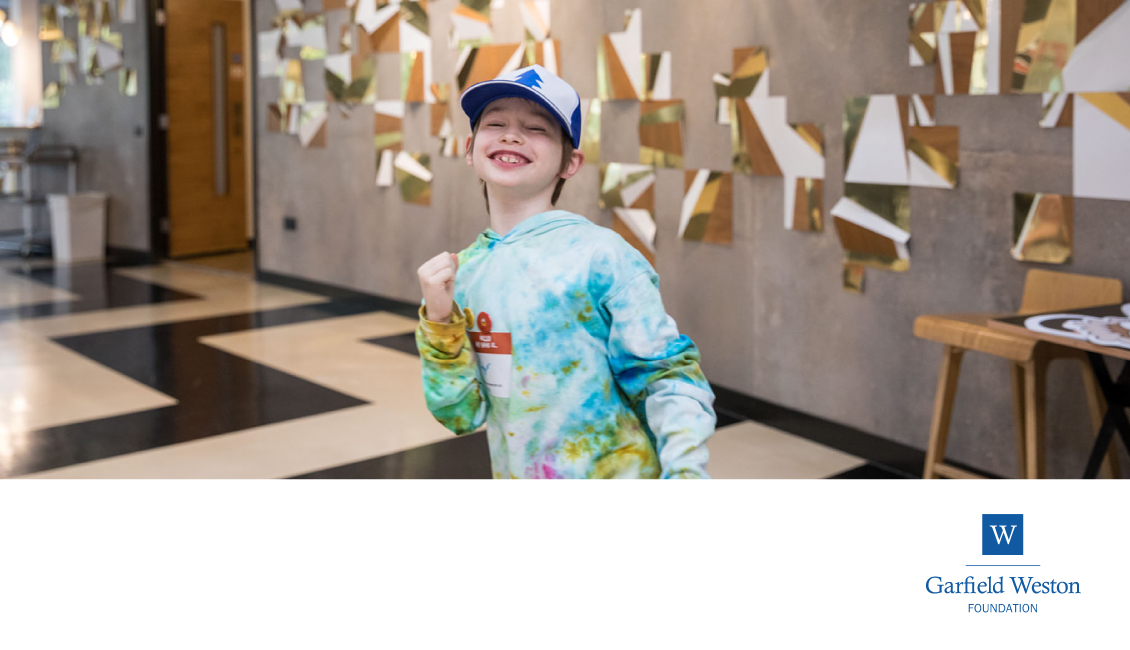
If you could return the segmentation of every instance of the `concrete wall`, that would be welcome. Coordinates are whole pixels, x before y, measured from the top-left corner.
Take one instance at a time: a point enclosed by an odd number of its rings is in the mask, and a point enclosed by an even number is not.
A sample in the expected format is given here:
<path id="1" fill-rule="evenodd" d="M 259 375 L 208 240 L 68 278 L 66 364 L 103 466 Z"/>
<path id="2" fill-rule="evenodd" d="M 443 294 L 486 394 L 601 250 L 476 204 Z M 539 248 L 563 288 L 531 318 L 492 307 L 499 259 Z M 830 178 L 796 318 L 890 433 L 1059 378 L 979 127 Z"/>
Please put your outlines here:
<path id="1" fill-rule="evenodd" d="M 914 339 L 911 326 L 916 315 L 934 312 L 1016 310 L 1028 266 L 1010 259 L 1013 191 L 1071 192 L 1071 132 L 1038 128 L 1039 96 L 937 98 L 938 124 L 961 126 L 961 177 L 957 190 L 911 189 L 912 265 L 906 274 L 867 271 L 865 296 L 845 294 L 840 285 L 842 249 L 833 230 L 810 235 L 783 230 L 781 179 L 734 175 L 734 243 L 729 248 L 678 240 L 676 234 L 683 187 L 683 170 L 659 170 L 657 184 L 658 264 L 666 306 L 681 326 L 701 347 L 708 377 L 719 384 L 920 448 L 926 443 L 942 346 Z M 730 169 L 729 128 L 714 124 L 711 74 L 731 69 L 732 48 L 757 44 L 769 47 L 773 94 L 788 96 L 789 121 L 824 123 L 827 146 L 826 209 L 843 193 L 842 109 L 845 97 L 881 93 L 931 93 L 933 69 L 908 67 L 906 0 L 753 0 L 700 0 L 696 2 L 554 0 L 553 35 L 562 41 L 564 75 L 585 98 L 596 95 L 596 50 L 601 34 L 622 29 L 624 9 L 642 7 L 644 52 L 673 51 L 673 94 L 687 101 L 686 167 Z M 427 208 L 403 204 L 395 189 L 375 189 L 372 110 L 361 106 L 350 119 L 331 113 L 328 149 L 302 150 L 296 138 L 265 132 L 265 104 L 278 96 L 278 81 L 258 81 L 260 266 L 265 270 L 412 301 L 420 299 L 415 267 L 439 251 L 463 248 L 487 225 L 476 178 L 460 160 L 439 158 L 427 130 L 427 106 L 410 107 L 406 127 L 406 149 L 433 153 L 433 205 Z M 1004 361 L 970 355 L 964 364 L 951 437 L 950 457 L 1006 476 L 1015 473 L 1015 440 L 1008 369 Z M 1116 277 L 1130 284 L 1124 256 L 1130 237 L 1130 204 L 1080 199 L 1075 204 L 1075 262 L 1061 270 Z M 1049 473 L 1055 477 L 1080 475 L 1092 435 L 1076 368 L 1052 366 L 1049 381 Z M 632 103 L 604 104 L 604 161 L 636 162 L 638 107 Z M 566 186 L 561 205 L 610 226 L 610 214 L 597 209 L 597 169 L 589 166 Z M 451 78 L 455 56 L 445 45 L 454 0 L 430 2 L 437 81 Z M 497 42 L 513 42 L 523 35 L 515 1 L 495 18 Z M 380 96 L 397 98 L 396 57 L 380 59 Z M 304 61 L 307 97 L 323 97 L 322 64 Z M 269 29 L 274 0 L 256 0 L 257 30 Z M 282 231 L 283 215 L 298 216 L 298 231 Z M 330 21 L 331 49 L 342 17 L 337 11 Z"/>
<path id="2" fill-rule="evenodd" d="M 106 192 L 109 196 L 107 244 L 111 246 L 146 251 L 150 250 L 149 128 L 149 72 L 147 28 L 144 2 L 138 1 L 138 22 L 131 24 L 115 23 L 113 29 L 123 34 L 124 66 L 137 69 L 139 90 L 137 97 L 125 97 L 119 93 L 118 72 L 107 73 L 102 85 L 87 85 L 81 77 L 66 89 L 58 109 L 43 111 L 43 136 L 45 142 L 73 144 L 80 148 L 78 190 Z M 59 65 L 50 63 L 50 42 L 42 45 L 43 85 L 59 80 Z M 77 42 L 77 18 L 71 17 L 64 20 L 64 34 Z M 45 181 L 61 191 L 65 190 L 65 177 L 58 174 L 44 174 Z M 32 32 L 26 38 L 36 38 Z"/>

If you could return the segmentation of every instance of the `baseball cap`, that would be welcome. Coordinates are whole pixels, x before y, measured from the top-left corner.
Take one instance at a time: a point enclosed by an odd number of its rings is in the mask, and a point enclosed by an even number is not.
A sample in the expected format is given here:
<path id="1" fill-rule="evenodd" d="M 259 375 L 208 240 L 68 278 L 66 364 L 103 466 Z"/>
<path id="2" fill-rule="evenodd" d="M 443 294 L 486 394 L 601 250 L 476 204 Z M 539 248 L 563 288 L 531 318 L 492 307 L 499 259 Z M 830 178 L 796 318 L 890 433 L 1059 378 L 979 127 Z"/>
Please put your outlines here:
<path id="1" fill-rule="evenodd" d="M 460 100 L 461 107 L 468 116 L 473 127 L 486 106 L 495 100 L 508 97 L 520 97 L 536 102 L 547 110 L 560 124 L 572 139 L 575 148 L 579 148 L 581 133 L 581 115 L 579 94 L 569 84 L 543 67 L 535 64 L 500 76 L 494 79 L 474 84 L 463 93 Z"/>

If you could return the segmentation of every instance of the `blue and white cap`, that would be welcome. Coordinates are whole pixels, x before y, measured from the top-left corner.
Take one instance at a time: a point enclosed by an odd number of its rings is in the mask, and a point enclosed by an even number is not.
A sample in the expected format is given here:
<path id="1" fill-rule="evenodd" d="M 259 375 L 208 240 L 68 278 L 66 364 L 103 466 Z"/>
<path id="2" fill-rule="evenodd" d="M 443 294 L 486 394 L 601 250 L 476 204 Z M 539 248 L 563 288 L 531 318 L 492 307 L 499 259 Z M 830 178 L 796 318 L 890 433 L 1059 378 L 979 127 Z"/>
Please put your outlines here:
<path id="1" fill-rule="evenodd" d="M 498 76 L 494 79 L 474 84 L 463 93 L 460 100 L 461 107 L 468 116 L 473 127 L 486 106 L 496 100 L 508 97 L 521 97 L 535 102 L 542 106 L 557 120 L 572 139 L 574 148 L 579 148 L 581 133 L 581 112 L 579 95 L 569 84 L 543 67 L 537 64 Z"/>

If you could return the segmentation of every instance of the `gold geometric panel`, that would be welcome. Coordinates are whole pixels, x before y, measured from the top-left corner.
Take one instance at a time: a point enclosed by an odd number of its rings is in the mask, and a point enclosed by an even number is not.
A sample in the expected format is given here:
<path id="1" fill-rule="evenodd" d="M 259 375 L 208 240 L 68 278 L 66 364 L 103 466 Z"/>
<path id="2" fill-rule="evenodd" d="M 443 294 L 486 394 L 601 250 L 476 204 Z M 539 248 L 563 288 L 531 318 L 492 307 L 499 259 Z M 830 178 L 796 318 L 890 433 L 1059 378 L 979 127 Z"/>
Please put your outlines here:
<path id="1" fill-rule="evenodd" d="M 788 229 L 805 232 L 823 232 L 823 180 L 808 178 L 795 178 L 793 219 Z M 786 188 L 786 192 L 791 190 Z"/>
<path id="2" fill-rule="evenodd" d="M 40 4 L 40 12 L 38 36 L 40 41 L 54 41 L 64 38 L 63 32 L 58 19 L 57 9 L 55 4 Z"/>
<path id="3" fill-rule="evenodd" d="M 550 37 L 551 23 L 550 0 L 524 0 L 519 7 L 525 30 L 525 39 L 527 43 L 541 42 L 546 40 Z"/>
<path id="4" fill-rule="evenodd" d="M 908 147 L 908 154 L 915 156 L 935 174 L 946 182 L 950 188 L 955 187 L 958 179 L 959 128 L 950 126 L 934 127 L 907 127 Z M 911 172 L 911 185 L 919 185 L 916 178 L 916 170 L 912 165 Z"/>
<path id="5" fill-rule="evenodd" d="M 845 261 L 886 270 L 905 271 L 909 268 L 909 190 L 907 186 L 861 184 L 845 183 L 844 196 L 831 210 L 835 226 L 845 253 Z"/>
<path id="6" fill-rule="evenodd" d="M 430 167 L 430 156 L 425 153 L 409 153 L 402 151 L 397 154 L 395 161 L 395 175 L 404 202 L 426 206 L 430 205 L 432 174 Z"/>
<path id="7" fill-rule="evenodd" d="M 735 101 L 753 96 L 768 96 L 767 53 L 763 47 L 746 47 L 733 49 L 733 73 L 728 74 L 720 73 L 715 74 L 712 80 L 714 85 L 716 123 L 723 125 L 731 125 L 734 113 L 733 105 Z"/>
<path id="8" fill-rule="evenodd" d="M 122 68 L 119 72 L 119 90 L 121 95 L 129 97 L 137 96 L 138 92 L 138 78 L 136 69 L 126 68 Z"/>
<path id="9" fill-rule="evenodd" d="M 526 65 L 541 65 L 554 74 L 561 76 L 561 45 L 558 39 L 549 39 L 542 41 L 526 43 Z"/>
<path id="10" fill-rule="evenodd" d="M 729 244 L 733 242 L 732 205 L 732 173 L 703 170 L 693 171 L 689 170 L 685 172 L 685 192 L 680 223 L 680 237 L 686 240 L 699 241 L 718 244 Z"/>
<path id="11" fill-rule="evenodd" d="M 1012 257 L 1020 261 L 1060 264 L 1071 263 L 1073 247 L 1073 197 L 1051 194 L 1029 194 L 1015 193 L 1014 198 L 1014 217 Z"/>
<path id="12" fill-rule="evenodd" d="M 909 40 L 912 66 L 932 65 L 935 61 L 937 42 L 934 25 L 934 2 L 911 4 L 909 20 L 910 30 Z"/>
<path id="13" fill-rule="evenodd" d="M 597 99 L 582 100 L 582 113 L 584 117 L 580 149 L 585 156 L 585 164 L 599 164 L 600 160 L 601 134 L 601 100 Z"/>
<path id="14" fill-rule="evenodd" d="M 605 163 L 600 165 L 600 192 L 598 204 L 602 208 L 614 208 L 619 207 L 654 211 L 654 185 L 656 177 L 655 169 L 651 166 L 622 163 Z"/>
<path id="15" fill-rule="evenodd" d="M 644 255 L 653 266 L 655 265 L 655 247 L 656 225 L 653 217 L 655 202 L 654 194 L 655 170 L 651 166 L 622 163 L 609 163 L 600 165 L 600 207 L 612 209 L 613 215 L 613 230 Z"/>
<path id="16" fill-rule="evenodd" d="M 672 56 L 670 52 L 661 53 L 647 54 L 641 54 L 642 85 L 640 97 L 641 100 L 671 100 L 671 62 Z"/>
<path id="17" fill-rule="evenodd" d="M 731 141 L 733 152 L 733 163 L 735 170 L 743 173 L 764 176 L 782 176 L 783 174 L 747 101 L 741 100 L 730 100 L 731 114 Z"/>
<path id="18" fill-rule="evenodd" d="M 44 89 L 42 97 L 42 105 L 44 109 L 56 109 L 60 106 L 60 101 L 64 91 L 62 85 L 56 82 L 50 82 Z"/>
<path id="19" fill-rule="evenodd" d="M 1029 93 L 1056 92 L 1063 89 L 1062 72 L 1074 49 L 1076 42 L 1076 0 L 1024 0 L 1024 7 L 1013 61 L 1012 88 L 1014 92 Z"/>
<path id="20" fill-rule="evenodd" d="M 403 144 L 403 127 L 404 103 L 397 101 L 379 101 L 374 104 L 374 145 L 377 152 L 387 149 L 395 151 L 401 151 Z"/>
<path id="21" fill-rule="evenodd" d="M 865 266 L 849 262 L 845 260 L 843 267 L 843 288 L 845 292 L 857 294 L 862 294 L 864 289 Z"/>
<path id="22" fill-rule="evenodd" d="M 422 51 L 417 52 L 404 52 L 400 53 L 401 63 L 401 100 L 407 103 L 425 103 L 425 75 L 426 53 Z"/>
<path id="23" fill-rule="evenodd" d="M 641 67 L 642 47 L 642 12 L 638 9 L 625 12 L 625 31 L 604 35 L 598 48 L 597 71 L 598 97 L 602 100 L 638 100 L 642 93 Z"/>
<path id="24" fill-rule="evenodd" d="M 376 92 L 375 59 L 373 55 L 352 55 L 348 53 L 327 56 L 324 73 L 328 96 L 331 101 L 351 107 L 361 103 L 370 104 L 376 102 Z"/>
<path id="25" fill-rule="evenodd" d="M 685 104 L 681 99 L 672 101 L 644 101 L 640 103 L 639 137 L 640 141 L 640 164 L 666 168 L 681 168 L 683 164 L 683 148 L 682 137 L 685 118 Z"/>
<path id="26" fill-rule="evenodd" d="M 503 73 L 516 70 L 521 66 L 525 49 L 522 43 L 487 45 L 475 48 L 467 48 L 462 51 L 457 64 L 456 85 L 460 94 L 467 88 L 479 82 L 493 79 Z"/>
<path id="27" fill-rule="evenodd" d="M 462 49 L 468 47 L 480 47 L 493 41 L 493 34 L 491 20 L 491 5 L 490 0 L 463 0 L 454 10 L 450 16 L 452 27 L 450 42 L 454 43 L 457 49 Z"/>

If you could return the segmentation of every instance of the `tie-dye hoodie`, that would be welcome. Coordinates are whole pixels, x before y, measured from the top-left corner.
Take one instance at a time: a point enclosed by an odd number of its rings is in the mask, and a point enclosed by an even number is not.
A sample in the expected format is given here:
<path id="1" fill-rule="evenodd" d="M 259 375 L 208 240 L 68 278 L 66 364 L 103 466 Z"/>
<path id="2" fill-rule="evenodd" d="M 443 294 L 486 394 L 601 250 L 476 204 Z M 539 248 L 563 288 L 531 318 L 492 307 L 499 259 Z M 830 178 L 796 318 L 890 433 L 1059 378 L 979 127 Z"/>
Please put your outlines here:
<path id="1" fill-rule="evenodd" d="M 452 324 L 427 322 L 423 308 L 416 338 L 423 361 L 423 384 L 427 405 L 437 420 L 457 434 L 470 433 L 486 423 L 495 478 L 706 478 L 707 440 L 714 430 L 713 394 L 700 368 L 697 347 L 680 333 L 662 305 L 657 276 L 645 258 L 616 234 L 572 213 L 557 210 L 528 217 L 503 238 L 489 229 L 459 256 Z"/>

